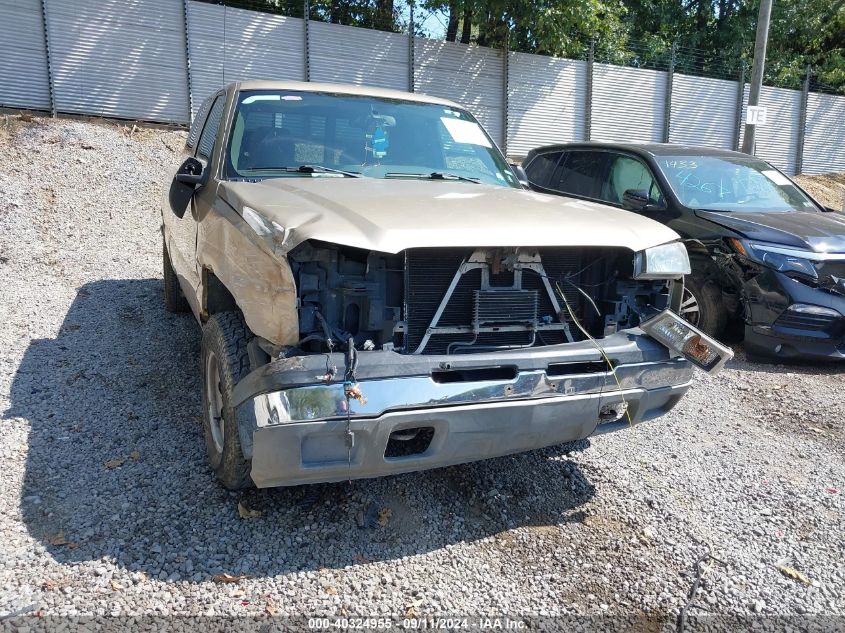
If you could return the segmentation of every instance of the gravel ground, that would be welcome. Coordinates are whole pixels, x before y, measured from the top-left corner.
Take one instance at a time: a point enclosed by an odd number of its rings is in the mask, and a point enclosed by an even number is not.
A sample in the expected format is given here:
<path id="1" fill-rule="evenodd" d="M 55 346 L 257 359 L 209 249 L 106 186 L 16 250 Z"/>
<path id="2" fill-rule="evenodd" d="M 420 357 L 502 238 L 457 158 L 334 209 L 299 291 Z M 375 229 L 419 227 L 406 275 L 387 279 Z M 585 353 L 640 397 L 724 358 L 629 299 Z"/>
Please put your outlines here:
<path id="1" fill-rule="evenodd" d="M 163 172 L 173 164 L 185 132 L 130 128 L 110 123 L 9 117 L 0 123 L 0 449 L 0 616 L 16 613 L 51 615 L 404 615 L 461 614 L 650 616 L 671 621 L 688 597 L 696 559 L 710 547 L 719 561 L 707 566 L 692 615 L 845 615 L 843 369 L 829 366 L 766 366 L 744 362 L 742 354 L 718 377 L 701 376 L 676 410 L 662 420 L 571 447 L 560 447 L 475 464 L 372 481 L 232 494 L 217 485 L 206 467 L 201 427 L 198 370 L 199 330 L 190 317 L 170 315 L 163 310 L 158 202 Z M 246 577 L 232 584 L 213 581 L 220 573 Z M 787 577 L 777 565 L 793 567 L 808 580 Z M 238 502 L 262 515 L 240 519 Z"/>

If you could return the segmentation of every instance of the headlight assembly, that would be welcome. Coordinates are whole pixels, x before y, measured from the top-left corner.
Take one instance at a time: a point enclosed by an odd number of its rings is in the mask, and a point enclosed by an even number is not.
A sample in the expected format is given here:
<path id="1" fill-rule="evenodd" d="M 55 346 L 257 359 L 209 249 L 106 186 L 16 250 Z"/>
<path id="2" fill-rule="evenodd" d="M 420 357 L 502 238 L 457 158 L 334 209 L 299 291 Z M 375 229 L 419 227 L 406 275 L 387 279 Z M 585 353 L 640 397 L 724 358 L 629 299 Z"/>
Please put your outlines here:
<path id="1" fill-rule="evenodd" d="M 731 241 L 736 249 L 751 260 L 782 273 L 795 273 L 813 279 L 818 279 L 818 273 L 814 261 L 821 260 L 823 254 L 797 249 L 788 248 L 774 244 L 758 243 L 733 239 Z"/>
<path id="2" fill-rule="evenodd" d="M 678 278 L 691 273 L 690 263 L 686 247 L 680 242 L 673 242 L 653 247 L 637 252 L 634 259 L 634 279 L 657 279 Z"/>

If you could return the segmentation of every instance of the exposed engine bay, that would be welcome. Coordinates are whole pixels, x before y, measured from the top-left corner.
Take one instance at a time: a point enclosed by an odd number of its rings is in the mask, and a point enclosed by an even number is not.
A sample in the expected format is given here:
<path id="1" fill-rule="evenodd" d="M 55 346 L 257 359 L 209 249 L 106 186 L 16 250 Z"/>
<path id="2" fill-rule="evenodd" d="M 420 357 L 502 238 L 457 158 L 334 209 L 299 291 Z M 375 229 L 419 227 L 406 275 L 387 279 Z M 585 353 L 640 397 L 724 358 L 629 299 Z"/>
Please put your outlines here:
<path id="1" fill-rule="evenodd" d="M 417 248 L 391 254 L 307 240 L 288 254 L 297 287 L 300 340 L 297 348 L 312 353 L 329 351 L 352 338 L 359 349 L 391 349 L 404 354 L 462 354 L 550 345 L 600 338 L 634 326 L 655 312 L 671 307 L 672 282 L 665 280 L 633 280 L 633 253 L 625 248 L 584 247 Z"/>

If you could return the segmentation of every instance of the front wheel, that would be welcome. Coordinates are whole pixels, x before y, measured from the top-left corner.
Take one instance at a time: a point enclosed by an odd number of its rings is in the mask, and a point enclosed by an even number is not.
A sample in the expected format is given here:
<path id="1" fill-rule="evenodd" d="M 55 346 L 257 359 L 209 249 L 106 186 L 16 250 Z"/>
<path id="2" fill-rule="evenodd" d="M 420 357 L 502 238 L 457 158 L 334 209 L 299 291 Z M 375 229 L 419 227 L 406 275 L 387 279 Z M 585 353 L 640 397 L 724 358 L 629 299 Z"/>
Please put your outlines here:
<path id="1" fill-rule="evenodd" d="M 727 316 L 722 300 L 720 288 L 711 280 L 702 280 L 700 276 L 690 275 L 684 278 L 684 287 L 679 315 L 697 328 L 710 335 L 717 338 L 721 335 L 725 327 Z"/>
<path id="2" fill-rule="evenodd" d="M 251 462 L 243 456 L 234 408 L 231 406 L 232 392 L 235 386 L 249 371 L 247 344 L 251 336 L 239 312 L 225 312 L 212 315 L 203 328 L 201 348 L 201 366 L 203 397 L 203 425 L 208 458 L 211 469 L 226 488 L 235 490 L 252 487 L 253 483 L 250 477 Z"/>

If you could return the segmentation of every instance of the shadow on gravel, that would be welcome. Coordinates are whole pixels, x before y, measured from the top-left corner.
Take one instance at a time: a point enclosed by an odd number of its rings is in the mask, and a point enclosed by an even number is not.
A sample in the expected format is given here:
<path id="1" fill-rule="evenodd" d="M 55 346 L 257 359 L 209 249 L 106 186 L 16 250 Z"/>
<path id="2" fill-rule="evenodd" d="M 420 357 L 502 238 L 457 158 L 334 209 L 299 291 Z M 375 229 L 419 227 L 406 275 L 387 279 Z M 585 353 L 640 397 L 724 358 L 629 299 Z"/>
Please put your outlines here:
<path id="1" fill-rule="evenodd" d="M 737 343 L 731 346 L 736 356 L 726 364 L 726 368 L 774 374 L 792 373 L 810 375 L 828 375 L 832 376 L 845 375 L 845 363 L 839 360 L 828 361 L 824 360 L 792 359 L 765 359 L 754 357 L 749 358 L 742 343 Z"/>
<path id="2" fill-rule="evenodd" d="M 162 579 L 205 580 L 218 573 L 272 576 L 295 570 L 339 567 L 418 554 L 461 541 L 480 539 L 518 526 L 540 526 L 544 531 L 584 519 L 579 507 L 591 498 L 595 490 L 576 465 L 566 459 L 566 446 L 464 466 L 369 481 L 284 489 L 256 490 L 237 495 L 221 489 L 206 466 L 200 419 L 200 387 L 198 377 L 199 330 L 190 315 L 169 315 L 163 309 L 161 279 L 105 281 L 87 284 L 78 293 L 56 338 L 32 341 L 12 382 L 12 405 L 4 416 L 25 418 L 31 424 L 21 510 L 30 535 L 43 542 L 58 562 L 108 558 L 121 567 Z M 240 519 L 237 502 L 264 512 L 260 518 Z"/>

